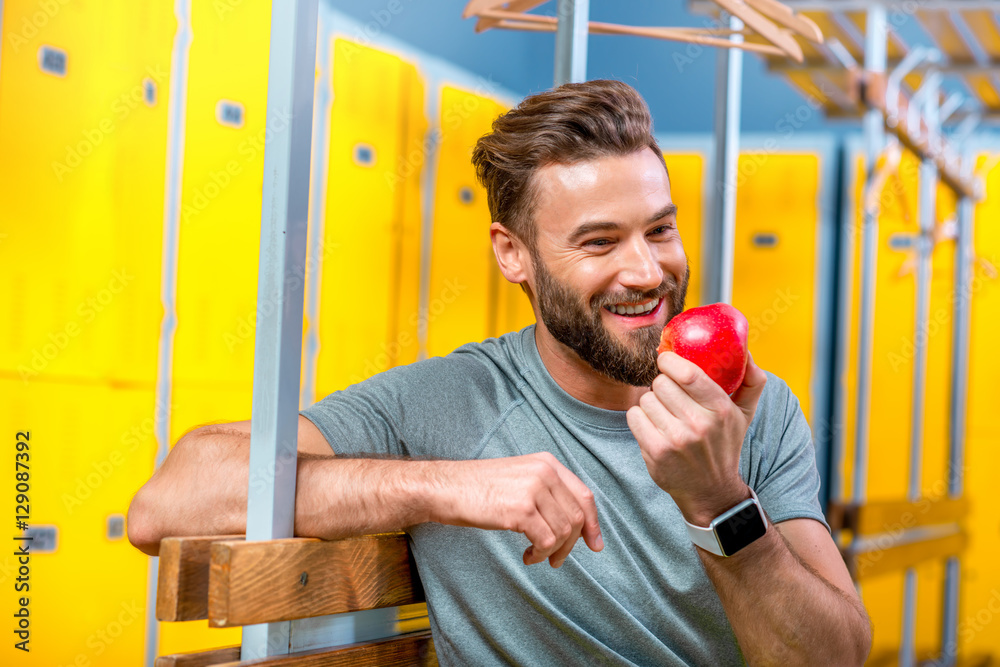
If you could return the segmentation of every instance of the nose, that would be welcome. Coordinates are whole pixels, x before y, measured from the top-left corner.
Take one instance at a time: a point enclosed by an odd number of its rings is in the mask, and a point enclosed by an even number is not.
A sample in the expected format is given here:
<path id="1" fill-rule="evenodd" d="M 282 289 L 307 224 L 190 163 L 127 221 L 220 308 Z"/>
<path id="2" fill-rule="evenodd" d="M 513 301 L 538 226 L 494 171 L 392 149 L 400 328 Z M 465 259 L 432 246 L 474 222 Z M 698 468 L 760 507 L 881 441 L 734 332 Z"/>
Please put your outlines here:
<path id="1" fill-rule="evenodd" d="M 622 263 L 619 273 L 619 281 L 623 287 L 639 291 L 648 291 L 659 287 L 663 280 L 664 273 L 658 261 L 655 250 L 646 238 L 642 238 L 629 243 L 622 254 Z"/>

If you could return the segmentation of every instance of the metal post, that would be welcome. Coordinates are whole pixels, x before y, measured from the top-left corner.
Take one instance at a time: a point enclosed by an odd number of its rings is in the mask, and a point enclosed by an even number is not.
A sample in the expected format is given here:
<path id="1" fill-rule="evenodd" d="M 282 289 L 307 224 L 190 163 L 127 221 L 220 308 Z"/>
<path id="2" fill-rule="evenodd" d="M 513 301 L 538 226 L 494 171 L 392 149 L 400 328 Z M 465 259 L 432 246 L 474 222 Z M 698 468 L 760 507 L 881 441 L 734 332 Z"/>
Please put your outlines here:
<path id="1" fill-rule="evenodd" d="M 974 224 L 974 203 L 969 197 L 963 197 L 958 204 L 958 235 L 956 247 L 953 323 L 952 363 L 949 444 L 949 495 L 954 499 L 963 495 L 965 442 L 971 322 L 971 285 L 974 256 L 973 240 Z M 958 643 L 958 613 L 960 582 L 960 562 L 957 557 L 948 558 L 946 569 L 942 639 L 942 667 L 953 667 L 956 663 Z M 972 177 L 976 157 L 970 141 L 966 141 L 962 148 L 962 169 L 964 177 Z"/>
<path id="2" fill-rule="evenodd" d="M 856 502 L 863 502 L 866 496 L 872 360 L 878 244 L 878 223 L 879 209 L 864 210 L 864 220 L 861 258 L 861 299 L 858 332 L 858 378 L 856 404 L 855 457 L 853 495 Z M 868 8 L 865 47 L 865 71 L 880 74 L 886 71 L 887 55 L 886 7 L 879 3 Z M 864 118 L 864 126 L 866 149 L 866 174 L 865 195 L 861 201 L 866 201 L 876 172 L 876 164 L 885 142 L 883 115 L 878 109 L 869 109 Z"/>
<path id="3" fill-rule="evenodd" d="M 715 109 L 715 179 L 716 195 L 703 234 L 702 303 L 732 302 L 732 290 L 737 182 L 740 136 L 743 59 L 743 50 L 738 48 L 724 48 L 719 50 L 717 63 Z M 739 31 L 744 27 L 740 19 L 730 16 L 728 20 L 730 30 Z M 740 43 L 744 41 L 743 34 L 735 33 L 729 37 L 731 42 Z"/>
<path id="4" fill-rule="evenodd" d="M 247 540 L 266 540 L 293 536 L 295 489 L 297 465 L 297 432 L 302 333 L 304 273 L 308 226 L 309 182 L 315 67 L 317 0 L 273 0 L 272 7 L 266 122 L 274 133 L 265 148 L 257 317 L 252 408 L 247 531 Z M 289 627 L 287 622 L 246 626 L 243 632 L 241 660 L 286 654 L 289 650 Z"/>
<path id="5" fill-rule="evenodd" d="M 177 25 L 172 47 L 169 94 L 167 103 L 168 113 L 166 166 L 163 230 L 163 249 L 161 271 L 161 302 L 163 310 L 159 336 L 154 424 L 154 433 L 156 441 L 155 468 L 159 468 L 167 456 L 170 448 L 169 428 L 172 399 L 172 377 L 174 342 L 177 323 L 176 306 L 176 292 L 181 203 L 181 191 L 184 155 L 185 117 L 189 54 L 192 38 L 191 17 L 191 0 L 175 0 L 174 9 Z M 159 635 L 159 623 L 156 618 L 155 604 L 147 604 L 145 647 L 145 665 L 153 667 L 158 653 Z M 154 557 L 149 560 L 147 583 L 147 601 L 155 601 L 158 587 L 158 558 Z"/>
<path id="6" fill-rule="evenodd" d="M 921 492 L 922 450 L 930 301 L 931 261 L 936 211 L 936 194 L 938 182 L 937 167 L 932 159 L 924 159 L 920 165 L 919 205 L 920 233 L 917 238 L 916 305 L 914 336 L 914 358 L 909 479 L 908 486 L 909 501 L 915 502 L 919 499 Z M 900 667 L 916 664 L 916 605 L 917 585 L 915 569 L 907 568 L 905 576 L 904 614 L 900 653 Z M 936 136 L 938 132 L 940 73 L 932 72 L 925 80 L 919 95 L 922 102 L 922 114 L 932 136 Z"/>
<path id="7" fill-rule="evenodd" d="M 586 81 L 587 51 L 587 44 L 589 33 L 589 0 L 558 0 L 557 12 L 558 20 L 556 35 L 554 86 L 558 86 L 567 83 L 577 83 Z"/>

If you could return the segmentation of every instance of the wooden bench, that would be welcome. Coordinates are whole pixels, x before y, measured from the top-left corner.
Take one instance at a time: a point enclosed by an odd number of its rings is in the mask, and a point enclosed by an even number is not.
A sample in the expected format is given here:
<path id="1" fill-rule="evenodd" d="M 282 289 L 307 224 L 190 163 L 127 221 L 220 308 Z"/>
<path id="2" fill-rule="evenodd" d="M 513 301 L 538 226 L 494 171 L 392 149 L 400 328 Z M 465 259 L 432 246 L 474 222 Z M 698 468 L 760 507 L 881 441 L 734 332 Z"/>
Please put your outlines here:
<path id="1" fill-rule="evenodd" d="M 336 621 L 336 617 L 315 622 L 295 621 L 359 611 L 402 607 L 418 617 L 425 608 L 423 591 L 403 533 L 396 533 L 328 541 L 302 537 L 246 543 L 240 535 L 170 538 L 161 541 L 156 611 L 158 621 L 185 621 L 207 619 L 211 628 L 291 621 L 289 646 L 308 645 L 310 649 L 264 658 L 241 661 L 240 646 L 157 657 L 156 667 L 262 666 L 340 667 L 350 665 L 437 665 L 431 634 L 425 622 L 416 621 L 423 629 L 408 631 L 407 622 L 397 622 L 394 636 L 335 646 L 324 643 L 323 622 Z"/>

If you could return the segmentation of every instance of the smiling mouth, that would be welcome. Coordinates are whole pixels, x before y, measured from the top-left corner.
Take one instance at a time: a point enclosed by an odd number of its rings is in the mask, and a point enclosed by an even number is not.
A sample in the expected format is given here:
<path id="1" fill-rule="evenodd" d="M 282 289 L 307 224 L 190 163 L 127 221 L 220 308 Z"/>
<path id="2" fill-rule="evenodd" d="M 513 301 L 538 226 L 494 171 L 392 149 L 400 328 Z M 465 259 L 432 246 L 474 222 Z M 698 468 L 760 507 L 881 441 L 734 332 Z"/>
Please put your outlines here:
<path id="1" fill-rule="evenodd" d="M 641 317 L 649 314 L 656 310 L 663 298 L 651 299 L 636 303 L 627 303 L 604 306 L 604 309 L 615 314 L 626 317 Z"/>

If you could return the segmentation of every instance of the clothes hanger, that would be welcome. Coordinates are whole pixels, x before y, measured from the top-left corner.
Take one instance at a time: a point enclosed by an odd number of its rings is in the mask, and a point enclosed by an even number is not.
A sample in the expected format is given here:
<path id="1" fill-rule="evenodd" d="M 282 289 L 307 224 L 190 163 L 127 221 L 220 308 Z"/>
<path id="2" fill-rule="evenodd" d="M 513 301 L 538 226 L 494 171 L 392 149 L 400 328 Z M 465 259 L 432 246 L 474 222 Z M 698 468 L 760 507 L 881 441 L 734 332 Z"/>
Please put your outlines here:
<path id="1" fill-rule="evenodd" d="M 820 45 L 824 43 L 824 37 L 818 25 L 811 19 L 795 12 L 789 7 L 776 0 L 744 0 L 747 4 L 760 13 L 790 29 L 805 38 Z"/>
<path id="2" fill-rule="evenodd" d="M 817 25 L 809 19 L 795 12 L 777 0 L 713 0 L 722 9 L 742 20 L 749 30 L 739 32 L 746 35 L 758 35 L 767 40 L 765 44 L 750 42 L 734 43 L 724 37 L 735 33 L 729 30 L 710 30 L 690 28 L 625 26 L 616 24 L 589 22 L 590 32 L 597 34 L 624 34 L 729 48 L 733 47 L 764 54 L 789 57 L 801 63 L 804 59 L 802 49 L 794 37 L 793 32 L 813 41 L 822 42 L 823 36 Z M 558 22 L 556 18 L 526 13 L 548 0 L 470 0 L 463 11 L 463 18 L 477 16 L 476 32 L 495 28 L 540 31 L 553 31 Z"/>
<path id="3" fill-rule="evenodd" d="M 800 63 L 804 60 L 802 49 L 789 30 L 780 28 L 753 7 L 742 0 L 712 0 L 719 6 L 733 16 L 739 19 L 749 28 L 777 47 L 791 58 Z"/>
<path id="4" fill-rule="evenodd" d="M 714 35 L 728 35 L 738 31 L 725 30 L 709 31 L 697 28 L 679 28 L 632 26 L 608 23 L 589 22 L 589 31 L 593 34 L 607 34 L 628 35 L 653 38 L 729 48 L 735 45 L 728 40 Z M 558 21 L 557 17 L 514 13 L 503 10 L 485 10 L 478 15 L 483 19 L 495 19 L 498 23 L 492 24 L 488 28 L 520 29 L 538 31 L 556 31 Z M 769 55 L 784 56 L 788 54 L 774 45 L 745 42 L 736 46 L 745 50 Z"/>

